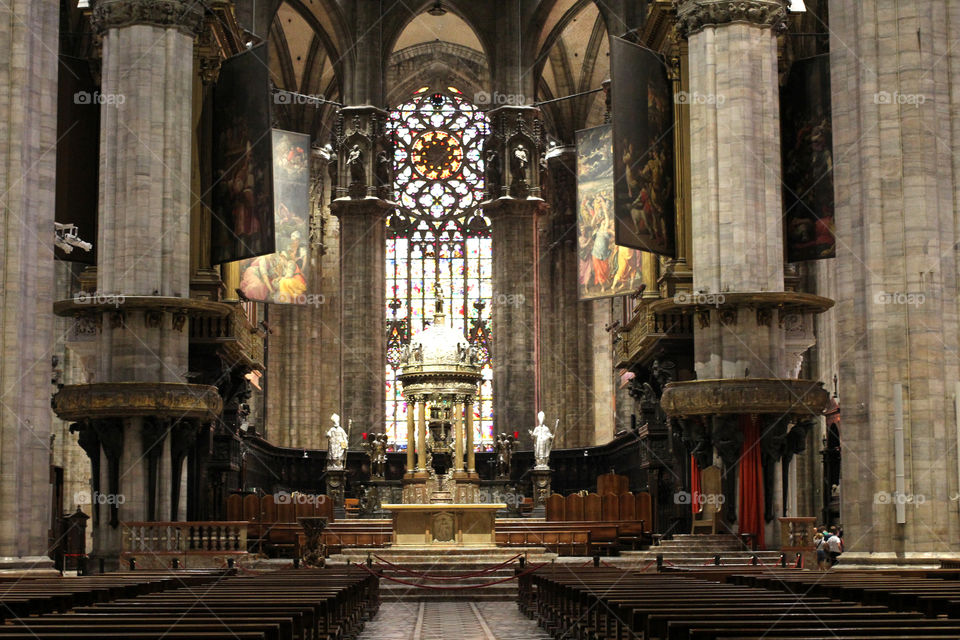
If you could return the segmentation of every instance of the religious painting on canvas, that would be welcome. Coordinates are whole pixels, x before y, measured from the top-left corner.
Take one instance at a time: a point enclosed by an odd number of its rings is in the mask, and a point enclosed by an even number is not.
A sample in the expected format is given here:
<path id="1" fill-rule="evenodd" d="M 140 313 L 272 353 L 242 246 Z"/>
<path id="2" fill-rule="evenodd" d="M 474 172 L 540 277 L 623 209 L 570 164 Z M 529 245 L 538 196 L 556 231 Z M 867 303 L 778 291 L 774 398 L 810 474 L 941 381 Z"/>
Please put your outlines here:
<path id="1" fill-rule="evenodd" d="M 603 125 L 577 132 L 577 217 L 578 223 L 579 299 L 592 299 L 633 293 L 641 285 L 641 252 L 615 244 L 615 219 L 613 209 L 613 166 L 611 125 Z"/>

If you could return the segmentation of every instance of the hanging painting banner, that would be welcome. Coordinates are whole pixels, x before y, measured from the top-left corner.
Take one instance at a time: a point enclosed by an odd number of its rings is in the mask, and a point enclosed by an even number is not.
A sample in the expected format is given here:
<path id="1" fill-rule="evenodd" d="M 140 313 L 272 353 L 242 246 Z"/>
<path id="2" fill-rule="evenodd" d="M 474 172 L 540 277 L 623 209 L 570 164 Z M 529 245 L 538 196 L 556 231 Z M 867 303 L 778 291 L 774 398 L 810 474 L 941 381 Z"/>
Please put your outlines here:
<path id="1" fill-rule="evenodd" d="M 787 262 L 824 259 L 835 257 L 835 233 L 830 81 L 830 73 L 828 55 L 794 62 L 787 83 L 781 92 L 783 187 Z"/>
<path id="2" fill-rule="evenodd" d="M 673 168 L 674 164 L 673 133 L 673 99 L 671 85 L 663 60 L 656 53 L 617 37 L 611 43 L 611 102 L 613 133 L 615 234 L 617 244 L 668 256 L 675 257 L 675 210 Z"/>
<path id="3" fill-rule="evenodd" d="M 576 135 L 577 151 L 577 208 L 579 273 L 578 288 L 580 299 L 593 299 L 634 293 L 642 283 L 641 252 L 615 244 L 615 218 L 613 210 L 613 154 L 612 129 L 610 125 L 602 125 L 594 128 L 578 131 Z"/>
<path id="4" fill-rule="evenodd" d="M 287 304 L 307 304 L 307 281 L 309 255 L 308 246 L 310 209 L 309 194 L 310 170 L 310 135 L 278 130 L 272 131 L 273 158 L 273 185 L 275 208 L 273 222 L 276 234 L 277 252 L 241 261 L 241 292 L 249 299 L 261 302 Z"/>
<path id="5" fill-rule="evenodd" d="M 271 145 L 270 93 L 267 47 L 264 43 L 227 60 L 222 65 L 214 93 L 212 166 L 214 183 L 212 191 L 212 263 L 217 264 L 267 254 L 275 251 Z"/>

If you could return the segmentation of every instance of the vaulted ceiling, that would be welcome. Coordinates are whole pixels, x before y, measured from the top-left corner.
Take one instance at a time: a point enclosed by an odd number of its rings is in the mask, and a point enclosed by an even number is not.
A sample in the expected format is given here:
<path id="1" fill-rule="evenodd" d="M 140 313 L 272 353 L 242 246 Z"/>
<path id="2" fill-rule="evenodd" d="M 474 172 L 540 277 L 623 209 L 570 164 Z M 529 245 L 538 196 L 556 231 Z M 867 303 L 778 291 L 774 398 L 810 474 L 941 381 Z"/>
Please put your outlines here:
<path id="1" fill-rule="evenodd" d="M 500 40 L 495 12 L 512 3 L 469 0 L 443 0 L 448 12 L 438 17 L 425 12 L 434 2 L 426 0 L 383 1 L 390 6 L 378 25 L 389 57 L 384 62 L 386 106 L 400 102 L 418 87 L 432 84 L 457 86 L 467 94 L 491 88 L 491 49 L 510 45 Z M 523 6 L 522 44 L 533 75 L 534 100 L 541 101 L 598 88 L 609 73 L 608 10 L 600 11 L 608 4 L 590 0 L 537 0 Z M 350 0 L 275 0 L 280 3 L 271 23 L 269 41 L 273 81 L 276 87 L 339 102 L 344 92 L 344 61 L 361 54 L 356 50 L 357 35 L 349 27 Z M 544 113 L 550 133 L 565 142 L 572 141 L 574 131 L 603 122 L 604 101 L 601 93 L 544 106 Z M 279 125 L 310 132 L 318 139 L 326 137 L 334 112 L 334 108 L 286 104 L 278 110 Z"/>

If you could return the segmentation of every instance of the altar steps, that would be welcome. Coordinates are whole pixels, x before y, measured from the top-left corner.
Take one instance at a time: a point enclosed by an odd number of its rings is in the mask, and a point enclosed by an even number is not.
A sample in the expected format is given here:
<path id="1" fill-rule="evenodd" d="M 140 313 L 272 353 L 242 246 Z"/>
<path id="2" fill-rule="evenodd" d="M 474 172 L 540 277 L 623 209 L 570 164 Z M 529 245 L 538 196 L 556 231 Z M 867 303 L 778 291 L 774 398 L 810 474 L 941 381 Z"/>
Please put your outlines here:
<path id="1" fill-rule="evenodd" d="M 622 551 L 620 555 L 621 561 L 627 560 L 633 563 L 643 563 L 656 560 L 658 554 L 663 556 L 665 566 L 695 567 L 714 563 L 715 556 L 719 554 L 721 565 L 746 566 L 751 564 L 753 556 L 757 555 L 758 563 L 769 566 L 778 565 L 780 555 L 780 551 L 752 551 L 744 546 L 739 537 L 729 534 L 684 534 L 674 536 L 668 540 L 662 540 L 659 546 L 655 546 L 643 551 Z M 791 563 L 796 559 L 790 558 Z"/>
<path id="2" fill-rule="evenodd" d="M 424 547 L 374 549 L 349 549 L 328 559 L 328 564 L 365 563 L 369 555 L 374 567 L 385 575 L 380 581 L 380 593 L 383 602 L 466 601 L 516 601 L 517 593 L 516 579 L 512 579 L 519 564 L 515 561 L 503 567 L 491 570 L 519 553 L 526 554 L 527 567 L 550 561 L 556 556 L 539 547 L 505 549 L 496 547 L 443 549 Z M 453 580 L 436 580 L 424 579 L 406 572 L 412 572 L 434 576 L 453 577 L 482 572 L 482 574 Z M 502 580 L 499 584 L 481 587 L 477 586 Z M 374 556 L 381 558 L 394 566 L 390 566 Z M 443 590 L 423 587 L 445 587 Z"/>

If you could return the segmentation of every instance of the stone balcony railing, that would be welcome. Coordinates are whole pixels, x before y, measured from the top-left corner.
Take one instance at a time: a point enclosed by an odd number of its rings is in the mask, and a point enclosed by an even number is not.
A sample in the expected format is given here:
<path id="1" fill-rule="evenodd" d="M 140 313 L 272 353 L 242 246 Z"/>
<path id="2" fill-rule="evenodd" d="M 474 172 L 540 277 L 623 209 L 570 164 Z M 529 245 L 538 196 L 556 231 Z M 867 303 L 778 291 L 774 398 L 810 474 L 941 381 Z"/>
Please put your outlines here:
<path id="1" fill-rule="evenodd" d="M 127 553 L 167 554 L 174 553 L 247 552 L 247 522 L 211 521 L 184 521 L 182 522 L 131 522 L 123 523 L 122 552 Z"/>

